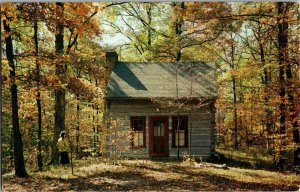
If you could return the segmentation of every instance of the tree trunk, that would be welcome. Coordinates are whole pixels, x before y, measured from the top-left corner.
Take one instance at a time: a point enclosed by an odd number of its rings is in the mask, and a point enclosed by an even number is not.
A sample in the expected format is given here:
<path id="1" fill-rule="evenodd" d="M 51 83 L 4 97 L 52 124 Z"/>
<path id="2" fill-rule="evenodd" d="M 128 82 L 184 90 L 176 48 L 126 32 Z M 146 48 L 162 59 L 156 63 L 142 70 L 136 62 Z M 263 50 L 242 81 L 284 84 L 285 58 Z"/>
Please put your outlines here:
<path id="1" fill-rule="evenodd" d="M 240 116 L 238 118 L 238 127 L 240 127 L 241 131 L 245 130 L 246 134 L 245 141 L 246 146 L 248 146 L 247 141 L 248 143 L 247 135 L 248 137 L 247 133 L 248 135 L 247 130 L 247 125 L 244 120 L 246 120 L 242 117 L 244 117 L 241 113 Z M 240 91 L 241 90 L 238 95 L 239 99 L 239 101 L 237 101 L 241 104 L 244 104 L 244 98 L 243 87 L 243 83 L 242 79 L 239 79 L 238 83 L 239 82 Z"/>
<path id="2" fill-rule="evenodd" d="M 99 122 L 99 108 L 97 103 L 96 112 L 96 142 L 98 147 L 99 145 L 99 125 L 100 127 Z M 95 78 L 95 86 L 98 87 L 98 80 L 99 79 Z"/>
<path id="3" fill-rule="evenodd" d="M 192 137 L 193 125 L 191 120 L 192 116 L 192 111 L 190 111 L 189 116 L 189 147 L 188 145 L 189 149 L 189 157 L 191 161 L 192 155 L 192 138 L 191 140 Z"/>
<path id="4" fill-rule="evenodd" d="M 3 139 L 2 134 L 3 136 L 3 132 L 2 119 L 3 121 L 2 114 L 2 104 L 3 106 L 2 99 L 3 96 L 2 91 L 2 84 L 3 86 L 2 81 L 2 46 L 0 46 L 0 61 L 1 59 L 0 72 L 1 76 L 0 81 L 0 109 L 1 107 L 0 111 L 1 109 L 0 116 L 0 127 L 1 131 L 0 138 L 0 150 L 2 155 L 2 144 L 3 140 L 1 139 Z M 2 156 L 1 154 L 0 163 L 2 169 L 3 164 L 2 163 Z M 0 177 L 0 186 L 2 186 L 2 175 Z M 0 29 L 2 29 L 2 23 L 0 19 Z M 2 35 L 0 35 L 0 42 L 2 42 Z M 2 8 L 1 5 L 0 8 Z M 2 174 L 2 172 L 0 173 Z"/>
<path id="5" fill-rule="evenodd" d="M 97 116 L 96 121 L 96 142 L 99 147 L 99 126 L 100 128 L 99 122 L 99 118 L 98 120 L 99 116 L 99 109 L 97 105 L 96 110 L 96 118 Z"/>
<path id="6" fill-rule="evenodd" d="M 179 161 L 180 157 L 180 152 L 179 137 L 179 132 L 180 120 L 179 111 L 177 108 L 177 123 L 176 127 L 177 133 L 176 132 L 177 138 L 177 158 Z M 175 138 L 176 140 L 176 137 Z M 176 141 L 175 142 L 176 144 Z"/>
<path id="7" fill-rule="evenodd" d="M 13 130 L 11 130 L 10 137 L 10 152 L 9 150 L 10 156 L 10 168 L 13 169 L 14 165 L 14 145 L 13 147 L 14 143 L 13 134 Z M 8 124 L 7 127 L 9 126 Z"/>
<path id="8" fill-rule="evenodd" d="M 10 68 L 11 66 L 10 75 L 11 85 L 10 89 L 11 95 L 12 117 L 13 134 L 14 150 L 14 158 L 15 170 L 16 176 L 21 177 L 26 177 L 27 173 L 25 167 L 23 151 L 23 144 L 22 137 L 19 126 L 18 107 L 18 99 L 17 86 L 15 80 L 16 76 L 15 71 L 14 58 L 13 51 L 13 47 L 11 35 L 11 30 L 9 24 L 6 23 L 6 20 L 3 20 L 3 24 L 5 32 L 10 35 L 5 35 L 6 50 L 6 54 L 9 64 Z"/>
<path id="9" fill-rule="evenodd" d="M 75 148 L 76 158 L 79 158 L 79 146 L 80 130 L 80 101 L 79 94 L 76 95 L 77 100 L 76 115 L 77 119 L 76 134 L 76 146 Z M 80 70 L 77 70 L 77 78 L 80 78 Z"/>
<path id="10" fill-rule="evenodd" d="M 152 16 L 152 12 L 151 14 L 152 9 L 152 5 L 151 4 L 149 8 L 147 8 L 148 27 L 147 30 L 147 49 L 150 50 L 152 42 L 151 30 Z"/>
<path id="11" fill-rule="evenodd" d="M 287 93 L 289 104 L 288 109 L 289 113 L 289 117 L 288 119 L 291 123 L 293 127 L 292 132 L 293 130 L 293 142 L 299 147 L 300 140 L 299 137 L 299 131 L 298 122 L 296 119 L 297 114 L 296 113 L 296 108 L 297 104 L 294 95 L 295 93 L 292 87 L 293 87 L 293 81 L 291 65 L 289 60 L 288 43 L 288 32 L 289 24 L 288 17 L 289 9 L 292 4 L 293 3 L 283 3 L 279 2 L 277 3 L 278 9 L 278 13 L 283 15 L 282 16 L 282 22 L 279 22 L 278 42 L 279 44 L 279 62 L 283 63 L 286 67 L 285 70 L 286 78 L 286 83 Z M 299 158 L 295 158 L 294 159 L 293 164 L 296 165 L 300 165 Z M 294 155 L 295 157 L 299 157 L 298 156 L 300 152 L 296 147 Z"/>
<path id="12" fill-rule="evenodd" d="M 266 116 L 265 124 L 267 133 L 267 151 L 269 151 L 270 143 L 270 138 L 269 140 L 271 130 L 272 128 L 272 110 L 270 109 L 269 94 L 269 89 L 270 78 L 268 70 L 265 67 L 265 54 L 264 50 L 263 45 L 264 44 L 260 43 L 260 35 L 261 31 L 259 26 L 258 37 L 259 35 L 258 43 L 259 41 L 260 57 L 260 61 L 262 65 L 264 68 L 264 74 L 263 83 L 265 87 L 264 90 L 265 97 L 264 95 L 264 104 Z"/>
<path id="13" fill-rule="evenodd" d="M 248 150 L 249 148 L 249 133 L 247 123 L 246 123 L 245 124 L 245 130 L 246 144 Z M 246 119 L 245 117 L 245 123 L 246 121 Z"/>
<path id="14" fill-rule="evenodd" d="M 190 109 L 189 114 L 189 120 L 188 118 L 189 124 L 189 146 L 188 144 L 189 150 L 189 158 L 191 161 L 192 156 L 191 158 L 192 154 L 192 132 L 193 128 L 192 130 L 193 126 L 191 118 L 192 120 L 192 109 Z M 189 96 L 192 101 L 193 87 L 193 81 L 194 77 L 192 76 L 191 75 L 190 82 L 190 91 Z M 191 73 L 192 73 L 191 69 L 190 72 Z M 191 166 L 191 162 L 190 160 L 190 164 Z"/>
<path id="15" fill-rule="evenodd" d="M 95 150 L 96 146 L 96 129 L 95 114 L 95 110 L 94 103 L 92 107 L 92 111 L 93 115 L 92 113 L 92 119 L 93 133 L 93 147 Z"/>
<path id="16" fill-rule="evenodd" d="M 236 81 L 236 77 L 234 76 L 232 76 L 232 80 L 233 98 L 234 116 L 234 146 L 233 146 L 235 150 L 238 150 L 238 123 L 237 106 L 237 100 Z M 233 43 L 231 46 L 231 63 L 230 68 L 234 70 L 235 68 L 234 58 L 234 54 L 235 48 Z M 231 34 L 231 40 L 234 41 L 234 40 Z"/>
<path id="17" fill-rule="evenodd" d="M 181 34 L 182 34 L 183 30 L 182 28 L 184 23 L 182 16 L 180 16 L 176 19 L 175 23 L 174 28 L 175 26 L 175 33 L 178 38 Z M 182 52 L 181 54 L 181 49 L 179 49 L 176 54 L 176 61 L 180 61 L 181 60 Z M 184 2 L 181 2 L 180 4 L 180 8 L 183 9 L 185 8 L 185 6 Z M 173 2 L 172 6 L 177 7 L 175 6 L 179 6 L 175 3 L 177 2 Z"/>
<path id="18" fill-rule="evenodd" d="M 237 101 L 236 84 L 236 78 L 234 77 L 232 77 L 233 89 L 233 97 L 234 113 L 234 149 L 237 150 L 238 150 L 238 124 L 237 107 Z"/>
<path id="19" fill-rule="evenodd" d="M 279 63 L 279 82 L 280 88 L 279 93 L 281 100 L 279 107 L 280 113 L 280 123 L 279 132 L 281 133 L 285 133 L 286 129 L 285 122 L 286 116 L 285 95 L 286 94 L 285 87 L 284 71 L 287 59 L 287 46 L 288 38 L 287 34 L 288 28 L 288 23 L 283 18 L 279 17 L 278 20 L 278 49 L 279 59 L 278 57 Z M 277 2 L 277 5 L 278 15 L 281 16 L 284 14 L 284 3 L 282 2 Z"/>
<path id="20" fill-rule="evenodd" d="M 36 98 L 38 113 L 38 152 L 37 156 L 38 164 L 38 170 L 41 171 L 42 171 L 43 166 L 42 157 L 42 148 L 41 144 L 42 138 L 42 116 L 41 105 L 41 101 L 40 96 L 41 98 L 40 91 L 40 67 L 38 55 L 38 25 L 37 20 L 35 17 L 34 25 L 34 36 L 35 48 L 36 66 L 36 77 L 37 89 Z M 36 17 L 38 16 L 34 16 Z"/>
<path id="21" fill-rule="evenodd" d="M 286 47 L 283 48 L 286 50 L 287 50 L 285 53 L 286 54 L 285 59 L 286 57 L 286 70 L 285 70 L 287 81 L 287 93 L 289 104 L 289 112 L 290 116 L 289 120 L 292 122 L 293 128 L 293 139 L 295 143 L 299 144 L 299 136 L 298 123 L 296 119 L 296 108 L 297 104 L 294 95 L 296 95 L 296 94 L 293 89 L 293 81 L 291 65 L 288 58 L 288 47 L 287 45 L 288 41 L 288 18 L 285 18 L 284 20 L 284 24 L 286 24 L 286 31 L 284 31 L 284 35 L 286 35 Z M 286 13 L 285 14 L 289 13 L 288 12 L 288 8 L 285 9 Z M 290 4 L 287 4 L 287 8 L 289 5 Z"/>
<path id="22" fill-rule="evenodd" d="M 177 107 L 177 122 L 176 129 L 177 133 L 174 134 L 177 135 L 177 158 L 178 160 L 180 159 L 180 155 L 179 140 L 179 122 L 180 124 L 179 117 L 179 110 Z M 175 78 L 176 82 L 176 99 L 179 99 L 178 80 L 178 63 L 176 66 L 176 80 Z M 176 135 L 175 138 L 176 140 Z M 175 142 L 176 144 L 176 141 Z"/>
<path id="23" fill-rule="evenodd" d="M 80 105 L 79 96 L 78 94 L 76 95 L 77 101 L 77 105 L 76 110 L 77 108 L 77 115 L 76 113 L 77 119 L 76 135 L 76 146 L 75 150 L 76 154 L 76 158 L 79 158 L 79 146 L 80 130 Z"/>
<path id="24" fill-rule="evenodd" d="M 58 163 L 58 148 L 57 150 L 56 144 L 58 140 L 60 132 L 65 129 L 65 106 L 66 102 L 65 97 L 65 90 L 61 88 L 57 88 L 55 91 L 55 120 L 53 142 L 52 149 L 52 159 L 50 163 Z M 58 57 L 61 59 L 64 47 L 64 27 L 62 22 L 58 19 L 57 20 L 56 26 L 55 43 L 55 49 Z M 63 79 L 63 76 L 65 72 L 65 67 L 62 62 L 63 61 L 59 61 L 59 63 L 56 63 L 56 75 L 61 79 Z M 62 3 L 57 2 L 56 5 L 56 16 L 60 18 L 61 19 L 63 18 L 64 10 L 64 4 Z"/>

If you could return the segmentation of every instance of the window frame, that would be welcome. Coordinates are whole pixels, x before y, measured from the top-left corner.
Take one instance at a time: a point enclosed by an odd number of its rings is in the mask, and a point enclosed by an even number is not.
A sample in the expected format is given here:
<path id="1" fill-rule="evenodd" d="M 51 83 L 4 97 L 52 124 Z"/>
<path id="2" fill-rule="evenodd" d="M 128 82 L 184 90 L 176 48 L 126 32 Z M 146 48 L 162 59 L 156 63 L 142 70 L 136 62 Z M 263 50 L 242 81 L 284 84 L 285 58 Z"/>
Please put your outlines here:
<path id="1" fill-rule="evenodd" d="M 131 135 L 130 138 L 130 142 L 131 148 L 137 149 L 140 148 L 146 148 L 146 116 L 131 116 L 130 119 L 130 131 Z M 135 146 L 134 143 L 134 127 L 133 129 L 134 124 L 134 120 L 142 120 L 143 122 L 143 145 Z"/>
<path id="2" fill-rule="evenodd" d="M 188 123 L 188 116 L 179 116 L 179 119 L 185 121 L 184 122 L 186 127 L 185 126 L 184 133 L 184 144 L 183 146 L 179 146 L 179 148 L 185 148 L 189 147 L 188 144 L 188 139 L 189 141 L 188 134 L 188 128 L 189 130 Z M 178 116 L 172 116 L 172 148 L 177 148 L 178 146 L 177 147 L 175 139 L 176 137 L 175 133 L 176 135 L 177 123 L 175 126 L 175 120 L 177 120 L 178 118 Z"/>

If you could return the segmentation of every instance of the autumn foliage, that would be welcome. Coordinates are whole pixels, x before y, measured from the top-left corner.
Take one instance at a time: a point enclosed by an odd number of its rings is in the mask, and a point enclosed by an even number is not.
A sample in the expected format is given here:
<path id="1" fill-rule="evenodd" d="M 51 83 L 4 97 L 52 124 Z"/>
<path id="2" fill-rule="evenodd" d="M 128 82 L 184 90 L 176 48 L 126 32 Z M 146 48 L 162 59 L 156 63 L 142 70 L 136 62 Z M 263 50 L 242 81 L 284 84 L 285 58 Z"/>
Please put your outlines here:
<path id="1" fill-rule="evenodd" d="M 114 48 L 123 61 L 184 61 L 199 60 L 216 64 L 219 88 L 218 97 L 215 105 L 217 109 L 216 120 L 216 142 L 220 148 L 239 150 L 250 153 L 270 157 L 275 168 L 297 170 L 300 164 L 299 135 L 300 111 L 299 18 L 299 4 L 290 2 L 242 2 L 238 3 L 222 2 L 177 2 L 157 3 L 153 2 L 109 3 L 100 2 L 76 3 L 1 3 L 1 22 L 2 69 L 1 73 L 2 99 L 2 143 L 3 173 L 8 173 L 23 163 L 27 169 L 41 169 L 54 159 L 55 143 L 60 130 L 67 130 L 73 152 L 78 158 L 87 151 L 98 152 L 93 154 L 101 155 L 102 129 L 102 116 L 105 91 L 106 74 L 105 67 L 105 52 Z M 23 159 L 15 151 L 24 151 Z M 36 161 L 41 158 L 43 165 Z M 25 176 L 24 171 L 17 176 Z"/>

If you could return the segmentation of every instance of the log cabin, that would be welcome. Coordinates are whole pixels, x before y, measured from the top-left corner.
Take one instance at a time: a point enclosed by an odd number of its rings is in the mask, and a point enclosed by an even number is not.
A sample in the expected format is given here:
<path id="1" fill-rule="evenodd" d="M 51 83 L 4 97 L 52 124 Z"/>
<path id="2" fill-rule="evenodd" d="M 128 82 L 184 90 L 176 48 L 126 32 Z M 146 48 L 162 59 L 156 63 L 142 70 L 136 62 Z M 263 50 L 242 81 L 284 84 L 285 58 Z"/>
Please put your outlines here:
<path id="1" fill-rule="evenodd" d="M 104 113 L 104 134 L 105 140 L 102 144 L 103 155 L 112 156 L 135 157 L 148 157 L 181 158 L 188 155 L 198 158 L 207 159 L 214 153 L 215 141 L 215 108 L 214 104 L 217 97 L 217 91 L 216 70 L 215 65 L 197 61 L 185 62 L 122 62 L 118 60 L 118 56 L 116 52 L 111 51 L 106 53 L 106 60 L 108 81 L 106 85 L 106 91 Z"/>

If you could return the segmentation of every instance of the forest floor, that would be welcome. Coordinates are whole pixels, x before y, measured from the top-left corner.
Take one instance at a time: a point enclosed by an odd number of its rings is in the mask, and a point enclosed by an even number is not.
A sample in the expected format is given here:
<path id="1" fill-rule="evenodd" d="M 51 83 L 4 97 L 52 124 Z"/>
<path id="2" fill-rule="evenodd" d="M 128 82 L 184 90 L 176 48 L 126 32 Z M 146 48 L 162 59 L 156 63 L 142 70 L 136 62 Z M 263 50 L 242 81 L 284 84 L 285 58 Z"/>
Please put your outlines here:
<path id="1" fill-rule="evenodd" d="M 299 190 L 300 184 L 300 176 L 292 173 L 283 173 L 272 171 L 235 167 L 230 166 L 226 169 L 211 167 L 217 164 L 203 163 L 192 163 L 179 161 L 151 160 L 144 161 L 140 160 L 124 160 L 114 163 L 106 159 L 94 157 L 90 157 L 83 160 L 79 160 L 74 163 L 74 175 L 71 175 L 71 167 L 54 166 L 48 167 L 44 172 L 30 172 L 29 178 L 17 178 L 11 174 L 7 174 L 3 176 L 3 191 L 84 191 L 113 190 L 122 191 L 126 190 L 143 191 L 198 191 L 203 190 L 207 191 L 242 190 L 257 190 L 270 191 L 277 190 L 294 191 Z"/>

